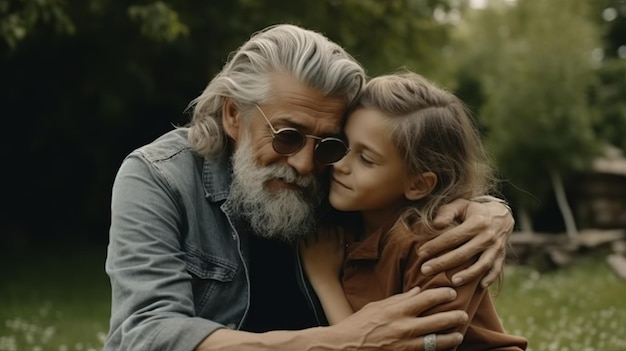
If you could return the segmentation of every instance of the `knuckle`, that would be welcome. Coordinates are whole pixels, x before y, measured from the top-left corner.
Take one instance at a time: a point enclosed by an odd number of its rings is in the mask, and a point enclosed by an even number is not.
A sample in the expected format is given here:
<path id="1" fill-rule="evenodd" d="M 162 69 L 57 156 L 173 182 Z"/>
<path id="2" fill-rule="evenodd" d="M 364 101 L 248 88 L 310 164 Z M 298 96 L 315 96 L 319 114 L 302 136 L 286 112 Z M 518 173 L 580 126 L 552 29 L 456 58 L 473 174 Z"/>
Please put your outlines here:
<path id="1" fill-rule="evenodd" d="M 487 234 L 485 237 L 486 240 L 485 241 L 486 248 L 490 247 L 496 244 L 497 243 L 499 243 L 498 236 L 497 236 L 495 231 L 493 230 L 489 230 L 488 229 Z"/>
<path id="2" fill-rule="evenodd" d="M 476 217 L 476 226 L 479 228 L 483 229 L 489 227 L 492 222 L 493 217 L 488 214 L 484 213 L 479 213 L 481 214 L 476 214 L 475 219 Z"/>

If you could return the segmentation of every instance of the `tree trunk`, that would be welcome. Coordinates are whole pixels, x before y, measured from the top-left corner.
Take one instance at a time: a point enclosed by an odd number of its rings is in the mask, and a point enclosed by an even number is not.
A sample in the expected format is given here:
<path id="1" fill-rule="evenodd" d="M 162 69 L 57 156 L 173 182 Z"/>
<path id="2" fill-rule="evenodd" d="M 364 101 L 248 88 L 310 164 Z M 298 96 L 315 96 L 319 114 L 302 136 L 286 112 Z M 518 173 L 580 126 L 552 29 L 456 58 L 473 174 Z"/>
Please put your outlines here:
<path id="1" fill-rule="evenodd" d="M 533 225 L 532 220 L 525 206 L 520 206 L 518 212 L 517 211 L 519 221 L 519 225 L 520 231 L 524 232 L 529 233 L 533 232 Z"/>
<path id="2" fill-rule="evenodd" d="M 555 193 L 556 199 L 563 218 L 566 229 L 567 234 L 571 239 L 577 236 L 578 232 L 574 218 L 570 207 L 568 202 L 561 177 L 559 171 L 552 167 L 549 167 L 549 171 L 553 188 Z"/>

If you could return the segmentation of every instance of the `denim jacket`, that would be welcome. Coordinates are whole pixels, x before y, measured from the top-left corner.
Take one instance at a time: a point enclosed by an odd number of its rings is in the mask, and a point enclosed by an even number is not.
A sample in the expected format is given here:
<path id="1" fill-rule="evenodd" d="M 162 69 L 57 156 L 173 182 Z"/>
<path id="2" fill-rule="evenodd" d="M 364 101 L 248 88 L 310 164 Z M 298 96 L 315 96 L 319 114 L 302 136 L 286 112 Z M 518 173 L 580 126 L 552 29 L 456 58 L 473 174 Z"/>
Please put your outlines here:
<path id="1" fill-rule="evenodd" d="M 243 221 L 235 214 L 228 198 L 231 176 L 229 154 L 224 152 L 212 158 L 205 158 L 190 150 L 187 140 L 187 129 L 181 128 L 165 134 L 155 141 L 130 153 L 123 162 L 117 174 L 112 191 L 110 237 L 106 266 L 112 288 L 111 324 L 104 350 L 192 350 L 207 336 L 218 328 L 238 329 L 242 324 L 249 306 L 249 288 L 247 234 Z M 299 262 L 296 262 L 301 286 L 315 311 L 321 325 L 326 323 L 318 301 L 304 277 Z"/>

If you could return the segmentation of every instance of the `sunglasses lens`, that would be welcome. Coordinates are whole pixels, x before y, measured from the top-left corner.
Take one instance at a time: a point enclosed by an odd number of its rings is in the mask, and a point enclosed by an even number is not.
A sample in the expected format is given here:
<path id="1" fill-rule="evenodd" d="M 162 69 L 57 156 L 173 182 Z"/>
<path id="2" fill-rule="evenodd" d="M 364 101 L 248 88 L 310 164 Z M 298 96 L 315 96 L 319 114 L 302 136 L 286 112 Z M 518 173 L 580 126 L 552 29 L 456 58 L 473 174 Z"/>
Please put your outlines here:
<path id="1" fill-rule="evenodd" d="M 329 164 L 335 163 L 345 156 L 347 152 L 347 147 L 343 141 L 337 138 L 324 138 L 317 146 L 315 152 L 315 156 L 317 160 L 322 163 Z"/>
<path id="2" fill-rule="evenodd" d="M 305 138 L 299 131 L 290 129 L 282 129 L 274 136 L 273 143 L 273 147 L 277 153 L 288 155 L 296 152 L 301 149 L 304 144 Z"/>
<path id="3" fill-rule="evenodd" d="M 286 128 L 279 130 L 274 136 L 272 145 L 275 151 L 280 154 L 289 155 L 298 152 L 304 146 L 306 136 L 296 129 Z M 340 139 L 332 137 L 328 137 L 321 140 L 317 145 L 315 149 L 315 157 L 318 162 L 326 164 L 331 164 L 340 160 L 347 152 L 347 147 L 344 142 Z"/>

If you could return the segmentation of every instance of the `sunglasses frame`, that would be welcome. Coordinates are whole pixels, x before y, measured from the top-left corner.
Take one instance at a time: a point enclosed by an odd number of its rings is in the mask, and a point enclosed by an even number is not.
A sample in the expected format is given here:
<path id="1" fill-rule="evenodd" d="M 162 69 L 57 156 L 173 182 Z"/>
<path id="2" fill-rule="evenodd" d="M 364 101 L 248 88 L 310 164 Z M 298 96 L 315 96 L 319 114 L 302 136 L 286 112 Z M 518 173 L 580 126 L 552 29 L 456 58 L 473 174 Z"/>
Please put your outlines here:
<path id="1" fill-rule="evenodd" d="M 306 138 L 310 138 L 316 140 L 315 151 L 314 156 L 317 161 L 326 164 L 332 164 L 342 159 L 350 150 L 344 141 L 339 138 L 333 137 L 321 137 L 303 133 L 298 129 L 290 127 L 281 128 L 277 130 L 274 128 L 269 119 L 258 104 L 254 104 L 254 105 L 263 117 L 271 130 L 273 139 L 272 146 L 275 152 L 282 155 L 291 155 L 296 153 L 302 149 L 306 144 Z M 336 160 L 329 162 L 324 161 L 319 159 L 317 151 L 319 146 L 325 141 L 333 141 L 338 142 L 344 146 L 345 150 L 343 154 Z M 301 136 L 302 141 L 299 146 L 294 149 L 293 151 L 286 153 L 279 151 L 275 143 L 277 135 L 282 132 L 294 132 Z"/>

